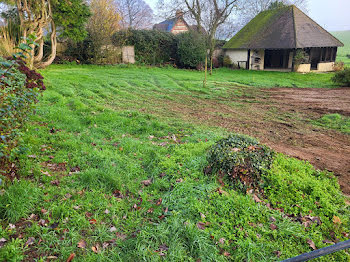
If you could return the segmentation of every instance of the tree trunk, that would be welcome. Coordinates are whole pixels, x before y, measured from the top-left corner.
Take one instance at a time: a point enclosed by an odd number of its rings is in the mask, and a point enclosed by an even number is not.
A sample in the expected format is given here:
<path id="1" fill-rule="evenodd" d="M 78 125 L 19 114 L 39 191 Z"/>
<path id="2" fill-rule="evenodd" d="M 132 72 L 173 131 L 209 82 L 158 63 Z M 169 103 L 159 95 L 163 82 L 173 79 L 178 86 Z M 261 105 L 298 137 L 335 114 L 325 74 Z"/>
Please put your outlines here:
<path id="1" fill-rule="evenodd" d="M 205 88 L 206 87 L 207 77 L 207 68 L 208 56 L 206 53 L 205 62 L 205 77 L 203 83 L 203 87 Z"/>
<path id="2" fill-rule="evenodd" d="M 44 68 L 52 64 L 55 58 L 56 58 L 57 44 L 56 28 L 55 24 L 53 20 L 51 20 L 51 31 L 52 29 L 51 36 L 51 53 L 48 58 L 47 61 L 36 64 L 36 67 L 39 68 Z"/>

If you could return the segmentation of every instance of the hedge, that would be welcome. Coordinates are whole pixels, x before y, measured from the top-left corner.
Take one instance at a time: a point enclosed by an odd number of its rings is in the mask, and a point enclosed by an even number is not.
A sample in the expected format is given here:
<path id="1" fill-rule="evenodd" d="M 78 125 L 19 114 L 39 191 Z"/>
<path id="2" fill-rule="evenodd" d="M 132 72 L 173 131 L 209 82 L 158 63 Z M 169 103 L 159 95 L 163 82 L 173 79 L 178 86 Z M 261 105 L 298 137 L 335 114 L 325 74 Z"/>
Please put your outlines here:
<path id="1" fill-rule="evenodd" d="M 1 173 L 6 173 L 9 163 L 15 159 L 19 152 L 18 146 L 23 131 L 22 128 L 25 123 L 33 112 L 33 106 L 37 101 L 40 92 L 46 89 L 41 75 L 34 70 L 30 70 L 26 65 L 24 61 L 19 58 L 10 58 L 6 59 L 0 56 L 0 142 L 0 167 Z"/>
<path id="2" fill-rule="evenodd" d="M 199 65 L 204 63 L 205 57 L 205 42 L 204 37 L 193 31 L 188 32 L 175 35 L 169 32 L 165 32 L 156 30 L 132 30 L 120 31 L 114 34 L 112 41 L 115 46 L 133 45 L 135 49 L 135 58 L 138 63 L 151 65 L 168 64 L 166 63 L 174 64 L 180 67 L 195 68 Z"/>

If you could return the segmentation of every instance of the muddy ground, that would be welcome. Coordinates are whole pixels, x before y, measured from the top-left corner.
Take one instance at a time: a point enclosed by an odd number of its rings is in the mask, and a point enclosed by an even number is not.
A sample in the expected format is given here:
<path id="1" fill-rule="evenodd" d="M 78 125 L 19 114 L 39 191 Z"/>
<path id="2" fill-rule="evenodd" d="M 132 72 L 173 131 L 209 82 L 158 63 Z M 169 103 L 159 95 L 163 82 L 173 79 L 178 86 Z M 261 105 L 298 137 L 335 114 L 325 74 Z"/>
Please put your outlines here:
<path id="1" fill-rule="evenodd" d="M 231 131 L 247 134 L 256 137 L 262 142 L 279 152 L 310 162 L 317 168 L 332 171 L 338 177 L 341 188 L 346 195 L 350 195 L 350 135 L 316 126 L 312 124 L 311 120 L 317 119 L 325 114 L 334 113 L 350 116 L 350 88 L 326 89 L 275 88 L 271 89 L 251 89 L 247 88 L 242 96 L 232 96 L 218 100 L 202 99 L 188 96 L 176 99 L 163 105 L 167 111 L 171 112 L 190 122 L 198 122 L 212 126 L 219 126 Z"/>

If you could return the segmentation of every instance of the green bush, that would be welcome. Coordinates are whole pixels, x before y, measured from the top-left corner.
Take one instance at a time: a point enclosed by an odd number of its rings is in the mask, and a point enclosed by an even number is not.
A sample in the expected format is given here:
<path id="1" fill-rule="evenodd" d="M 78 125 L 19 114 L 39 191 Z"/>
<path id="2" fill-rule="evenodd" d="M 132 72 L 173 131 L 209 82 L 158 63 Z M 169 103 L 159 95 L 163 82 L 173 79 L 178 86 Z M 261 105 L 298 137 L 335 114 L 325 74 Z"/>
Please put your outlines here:
<path id="1" fill-rule="evenodd" d="M 114 34 L 112 38 L 113 44 L 116 46 L 133 45 L 135 49 L 135 58 L 137 62 L 142 63 L 154 65 L 159 64 L 167 63 L 176 60 L 176 43 L 175 36 L 171 33 L 167 32 L 163 32 L 156 30 L 136 30 L 133 29 L 125 31 L 120 31 Z"/>
<path id="2" fill-rule="evenodd" d="M 347 68 L 342 71 L 336 72 L 333 78 L 332 77 L 332 81 L 343 86 L 350 86 L 350 68 Z"/>
<path id="3" fill-rule="evenodd" d="M 9 60 L 0 57 L 0 85 L 1 83 L 0 93 L 0 169 L 3 174 L 7 170 L 9 162 L 13 160 L 17 156 L 19 151 L 18 148 L 19 142 L 22 132 L 22 126 L 28 119 L 28 118 L 33 111 L 33 105 L 37 102 L 37 98 L 40 92 L 46 89 L 43 83 L 43 77 L 34 70 L 30 70 L 26 65 L 24 61 L 18 58 L 9 59 Z"/>
<path id="4" fill-rule="evenodd" d="M 177 64 L 181 67 L 191 68 L 195 68 L 199 65 L 204 63 L 206 54 L 206 47 L 205 40 L 203 36 L 193 31 L 188 32 L 179 34 L 176 36 L 177 40 L 177 52 L 178 60 Z"/>
<path id="5" fill-rule="evenodd" d="M 212 173 L 218 173 L 222 175 L 226 175 L 235 183 L 237 182 L 245 188 L 250 187 L 258 187 L 261 182 L 261 175 L 272 166 L 274 152 L 267 147 L 261 144 L 255 139 L 242 135 L 237 135 L 235 134 L 219 141 L 213 146 L 211 148 L 207 157 L 209 165 L 207 168 Z"/>
<path id="6" fill-rule="evenodd" d="M 226 67 L 231 67 L 233 63 L 232 62 L 229 56 L 224 56 L 223 61 L 223 66 Z"/>

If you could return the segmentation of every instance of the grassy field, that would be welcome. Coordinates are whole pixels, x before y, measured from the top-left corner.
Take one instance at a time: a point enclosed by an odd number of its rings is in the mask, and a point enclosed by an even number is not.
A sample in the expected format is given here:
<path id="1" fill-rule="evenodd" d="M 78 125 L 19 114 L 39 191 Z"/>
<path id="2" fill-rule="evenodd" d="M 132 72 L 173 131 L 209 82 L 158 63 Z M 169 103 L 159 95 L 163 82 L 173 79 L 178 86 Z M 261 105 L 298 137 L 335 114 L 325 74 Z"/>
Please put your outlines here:
<path id="1" fill-rule="evenodd" d="M 1 185 L 0 212 L 0 261 L 45 261 L 50 260 L 65 261 L 74 254 L 74 261 L 278 261 L 326 246 L 333 242 L 347 239 L 350 232 L 350 211 L 335 179 L 330 173 L 316 170 L 308 163 L 278 154 L 274 158 L 273 167 L 264 174 L 264 195 L 253 196 L 235 189 L 228 179 L 220 180 L 217 176 L 204 174 L 203 170 L 207 165 L 207 150 L 220 139 L 229 135 L 223 129 L 185 123 L 170 112 L 161 111 L 157 103 L 170 103 L 187 95 L 206 100 L 215 99 L 220 103 L 234 103 L 225 99 L 231 94 L 246 97 L 259 91 L 244 85 L 264 86 L 332 87 L 331 74 L 293 74 L 221 70 L 211 77 L 206 88 L 202 87 L 202 73 L 175 69 L 80 66 L 52 66 L 42 72 L 48 87 L 41 100 L 24 137 L 23 152 L 17 168 L 22 180 L 11 182 L 5 179 Z M 348 261 L 349 253 L 342 251 L 319 260 L 324 261 Z M 144 112 L 154 111 L 153 115 Z"/>
<path id="2" fill-rule="evenodd" d="M 348 31 L 342 31 L 332 32 L 332 34 L 344 43 L 344 47 L 339 48 L 338 55 L 338 57 L 337 60 L 345 62 L 349 67 L 350 63 L 350 58 L 346 56 L 349 55 L 350 55 L 350 30 Z"/>

